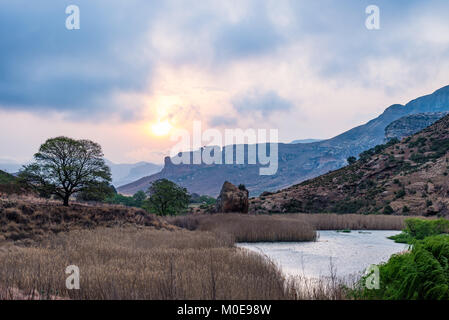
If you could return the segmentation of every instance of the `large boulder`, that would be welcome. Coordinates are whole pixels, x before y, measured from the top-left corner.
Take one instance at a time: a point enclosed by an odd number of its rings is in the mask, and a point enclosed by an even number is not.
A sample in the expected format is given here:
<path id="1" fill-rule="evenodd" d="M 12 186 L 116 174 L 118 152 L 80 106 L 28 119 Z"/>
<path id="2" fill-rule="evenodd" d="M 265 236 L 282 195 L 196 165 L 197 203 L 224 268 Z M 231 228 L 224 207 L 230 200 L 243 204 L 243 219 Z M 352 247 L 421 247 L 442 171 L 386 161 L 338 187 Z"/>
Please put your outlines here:
<path id="1" fill-rule="evenodd" d="M 227 181 L 223 185 L 219 197 L 217 198 L 216 209 L 217 213 L 228 213 L 232 212 L 239 213 L 248 213 L 249 202 L 248 200 L 249 192 L 243 187 L 239 188 Z"/>

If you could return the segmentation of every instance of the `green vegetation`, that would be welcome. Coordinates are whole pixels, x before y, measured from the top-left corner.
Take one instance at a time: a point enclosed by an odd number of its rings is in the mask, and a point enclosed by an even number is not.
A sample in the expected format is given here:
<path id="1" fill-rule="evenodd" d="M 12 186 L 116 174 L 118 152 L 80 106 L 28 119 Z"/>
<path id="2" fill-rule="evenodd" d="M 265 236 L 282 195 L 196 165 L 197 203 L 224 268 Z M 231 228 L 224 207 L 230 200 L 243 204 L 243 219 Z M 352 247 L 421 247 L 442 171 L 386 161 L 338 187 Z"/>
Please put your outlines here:
<path id="1" fill-rule="evenodd" d="M 356 213 L 362 208 L 366 206 L 367 206 L 367 201 L 361 200 L 350 200 L 346 199 L 348 200 L 344 200 L 337 202 L 334 207 L 330 210 L 331 212 L 340 213 Z"/>
<path id="2" fill-rule="evenodd" d="M 0 184 L 6 184 L 14 182 L 15 180 L 14 176 L 13 176 L 10 174 L 0 170 Z"/>
<path id="3" fill-rule="evenodd" d="M 114 204 L 143 209 L 151 213 L 163 216 L 168 215 L 175 215 L 186 212 L 188 204 L 195 205 L 199 204 L 201 208 L 207 208 L 216 203 L 216 199 L 206 195 L 199 195 L 195 193 L 191 195 L 187 194 L 185 189 L 168 180 L 163 179 L 154 182 L 149 191 L 150 197 L 143 191 L 139 191 L 132 196 L 126 196 L 118 193 L 113 189 L 105 190 L 97 189 L 77 195 L 77 199 L 83 201 L 90 201 L 101 202 L 109 204 Z"/>
<path id="4" fill-rule="evenodd" d="M 412 244 L 418 240 L 422 240 L 426 238 L 426 237 L 449 233 L 449 220 L 443 218 L 435 220 L 427 220 L 416 218 L 409 218 L 405 220 L 405 228 L 401 234 L 394 236 L 390 237 L 390 239 L 397 241 L 395 242 Z"/>
<path id="5" fill-rule="evenodd" d="M 0 170 L 0 193 L 13 194 L 19 194 L 23 192 L 23 186 L 22 186 L 18 183 L 17 178 L 10 174 Z"/>
<path id="6" fill-rule="evenodd" d="M 383 214 L 393 214 L 394 212 L 393 208 L 389 205 L 388 205 L 384 207 Z"/>
<path id="7" fill-rule="evenodd" d="M 49 196 L 54 195 L 60 198 L 63 202 L 64 206 L 68 206 L 70 197 L 75 194 L 91 190 L 111 181 L 111 176 L 110 169 L 105 163 L 100 145 L 90 140 L 76 140 L 65 137 L 56 137 L 48 140 L 40 146 L 39 152 L 34 155 L 35 162 L 27 166 L 26 165 L 19 175 L 21 182 L 34 189 L 43 195 Z"/>
<path id="8" fill-rule="evenodd" d="M 357 160 L 356 157 L 352 156 L 351 156 L 347 158 L 347 161 L 349 165 L 350 165 L 354 164 Z"/>
<path id="9" fill-rule="evenodd" d="M 88 186 L 83 190 L 76 195 L 76 199 L 79 201 L 96 202 L 105 202 L 109 198 L 113 197 L 116 193 L 115 189 L 112 185 L 107 182 L 100 182 L 98 183 L 93 183 Z"/>
<path id="10" fill-rule="evenodd" d="M 372 148 L 361 153 L 360 154 L 359 156 L 361 161 L 363 162 L 368 160 L 369 159 L 374 155 L 382 153 L 387 148 L 400 142 L 397 138 L 394 138 L 390 140 L 385 144 L 378 145 Z"/>
<path id="11" fill-rule="evenodd" d="M 144 208 L 145 201 L 146 197 L 146 194 L 142 191 L 138 192 L 132 196 L 126 196 L 116 193 L 109 197 L 103 201 L 109 204 L 118 204 L 123 205 L 129 207 Z"/>
<path id="12" fill-rule="evenodd" d="M 427 220 L 415 218 L 410 218 L 405 220 L 406 227 L 401 234 L 389 238 L 398 242 L 411 244 L 411 250 L 404 253 L 393 255 L 388 262 L 379 266 L 380 288 L 373 290 L 366 289 L 363 284 L 367 281 L 366 276 L 360 280 L 358 288 L 353 291 L 356 298 L 373 299 L 403 300 L 422 299 L 449 299 L 449 234 L 449 220 L 444 219 L 432 220 Z"/>
<path id="13" fill-rule="evenodd" d="M 190 203 L 193 204 L 212 205 L 216 203 L 216 199 L 212 197 L 205 195 L 200 195 L 196 193 L 194 193 L 190 195 Z"/>
<path id="14" fill-rule="evenodd" d="M 449 235 L 438 235 L 425 238 L 415 243 L 411 251 L 401 254 L 393 255 L 388 262 L 379 266 L 380 284 L 380 288 L 376 290 L 360 289 L 356 290 L 356 296 L 367 299 L 409 300 L 416 299 L 429 299 L 433 300 L 442 299 L 449 299 Z M 361 284 L 365 283 L 365 278 L 362 278 Z"/>
<path id="15" fill-rule="evenodd" d="M 175 215 L 182 213 L 186 211 L 189 203 L 190 197 L 186 189 L 179 186 L 173 182 L 166 179 L 161 179 L 152 183 L 148 191 L 149 196 L 145 204 L 148 209 L 151 213 L 155 213 L 160 216 Z"/>

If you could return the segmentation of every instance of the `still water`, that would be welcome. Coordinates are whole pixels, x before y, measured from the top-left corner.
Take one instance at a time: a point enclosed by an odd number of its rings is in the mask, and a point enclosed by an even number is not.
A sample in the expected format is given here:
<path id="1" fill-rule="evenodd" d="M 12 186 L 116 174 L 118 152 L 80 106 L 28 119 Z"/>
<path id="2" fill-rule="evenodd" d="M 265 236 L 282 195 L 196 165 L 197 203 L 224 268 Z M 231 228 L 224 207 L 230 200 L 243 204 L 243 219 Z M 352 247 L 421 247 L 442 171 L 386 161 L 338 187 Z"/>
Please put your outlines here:
<path id="1" fill-rule="evenodd" d="M 323 276 L 330 276 L 331 264 L 332 264 L 334 271 L 338 277 L 346 277 L 363 273 L 366 268 L 370 265 L 388 261 L 389 257 L 394 254 L 408 249 L 408 245 L 396 243 L 386 237 L 401 233 L 397 231 L 365 231 L 353 231 L 349 233 L 345 233 L 334 231 L 319 231 L 319 238 L 317 242 L 247 243 L 242 243 L 238 244 L 239 247 L 248 249 L 259 253 L 266 256 L 278 265 L 286 275 L 297 276 L 303 276 L 309 278 L 315 278 Z"/>

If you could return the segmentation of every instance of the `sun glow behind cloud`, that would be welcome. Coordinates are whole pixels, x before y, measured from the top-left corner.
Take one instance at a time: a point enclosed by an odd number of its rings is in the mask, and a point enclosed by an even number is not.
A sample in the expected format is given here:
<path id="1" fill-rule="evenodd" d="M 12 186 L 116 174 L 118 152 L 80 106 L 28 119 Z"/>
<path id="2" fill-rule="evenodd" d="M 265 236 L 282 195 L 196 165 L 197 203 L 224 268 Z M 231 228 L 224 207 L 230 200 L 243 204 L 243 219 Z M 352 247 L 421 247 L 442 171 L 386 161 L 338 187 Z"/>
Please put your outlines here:
<path id="1" fill-rule="evenodd" d="M 164 120 L 166 121 L 162 121 L 151 124 L 151 131 L 154 135 L 158 137 L 167 136 L 171 131 L 173 127 L 169 122 L 170 121 Z"/>

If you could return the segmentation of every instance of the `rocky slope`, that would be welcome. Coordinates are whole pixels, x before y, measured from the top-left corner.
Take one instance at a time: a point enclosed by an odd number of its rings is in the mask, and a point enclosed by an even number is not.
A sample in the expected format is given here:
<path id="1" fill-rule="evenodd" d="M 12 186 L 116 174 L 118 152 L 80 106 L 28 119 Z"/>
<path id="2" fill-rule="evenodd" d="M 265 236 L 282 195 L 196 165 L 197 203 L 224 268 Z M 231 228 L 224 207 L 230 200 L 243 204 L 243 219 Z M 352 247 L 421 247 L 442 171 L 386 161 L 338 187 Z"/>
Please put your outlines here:
<path id="1" fill-rule="evenodd" d="M 412 135 L 418 132 L 431 125 L 435 122 L 443 117 L 449 113 L 447 112 L 431 112 L 429 113 L 422 113 L 410 115 L 406 116 L 394 121 L 385 128 L 385 135 L 386 141 L 388 141 L 395 138 L 400 140 L 404 138 Z"/>
<path id="2" fill-rule="evenodd" d="M 313 143 L 299 144 L 279 144 L 279 168 L 276 174 L 271 176 L 259 176 L 259 165 L 174 165 L 169 159 L 165 159 L 165 166 L 161 172 L 144 178 L 119 188 L 119 192 L 125 194 L 133 194 L 140 190 L 146 190 L 151 182 L 161 178 L 165 178 L 175 182 L 186 188 L 191 192 L 213 196 L 217 196 L 224 181 L 228 181 L 234 184 L 245 184 L 252 197 L 266 191 L 275 191 L 323 174 L 329 171 L 340 168 L 346 164 L 346 159 L 350 156 L 356 156 L 363 151 L 383 143 L 385 138 L 385 128 L 392 122 L 406 115 L 430 112 L 440 112 L 449 111 L 449 86 L 437 90 L 431 94 L 411 101 L 405 105 L 396 104 L 389 107 L 378 117 L 365 124 L 352 129 L 331 139 Z"/>
<path id="3" fill-rule="evenodd" d="M 449 114 L 421 132 L 400 141 L 394 139 L 384 145 L 380 145 L 361 154 L 360 159 L 353 164 L 340 169 L 272 194 L 265 193 L 262 197 L 250 199 L 250 212 L 260 213 L 289 212 L 311 212 L 366 213 L 445 215 L 449 215 Z"/>

